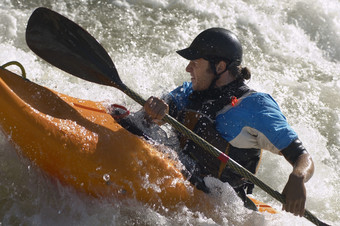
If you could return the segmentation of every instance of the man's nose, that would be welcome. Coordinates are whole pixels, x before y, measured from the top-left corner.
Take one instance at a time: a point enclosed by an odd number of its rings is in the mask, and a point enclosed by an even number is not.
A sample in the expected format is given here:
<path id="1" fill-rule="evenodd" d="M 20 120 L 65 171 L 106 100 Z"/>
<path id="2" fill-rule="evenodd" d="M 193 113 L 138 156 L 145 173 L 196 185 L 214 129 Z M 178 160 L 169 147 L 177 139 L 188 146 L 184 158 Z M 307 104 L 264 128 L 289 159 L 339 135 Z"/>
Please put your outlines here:
<path id="1" fill-rule="evenodd" d="M 187 73 L 188 72 L 191 72 L 192 70 L 192 66 L 193 62 L 191 61 L 190 61 L 186 68 Z"/>

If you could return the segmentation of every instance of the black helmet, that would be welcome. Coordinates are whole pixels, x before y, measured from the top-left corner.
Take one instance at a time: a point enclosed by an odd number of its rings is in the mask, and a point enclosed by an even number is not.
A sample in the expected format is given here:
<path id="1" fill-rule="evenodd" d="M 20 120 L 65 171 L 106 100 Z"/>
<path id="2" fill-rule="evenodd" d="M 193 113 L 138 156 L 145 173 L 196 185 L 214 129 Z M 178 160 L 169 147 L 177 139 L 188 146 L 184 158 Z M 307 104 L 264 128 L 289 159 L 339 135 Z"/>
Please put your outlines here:
<path id="1" fill-rule="evenodd" d="M 229 61 L 229 63 L 237 61 L 239 65 L 242 60 L 242 47 L 236 35 L 230 31 L 222 28 L 210 28 L 202 32 L 196 37 L 188 48 L 181 50 L 177 51 L 178 54 L 185 58 L 189 60 L 194 60 L 199 58 L 203 58 L 207 60 L 220 59 L 224 59 Z"/>

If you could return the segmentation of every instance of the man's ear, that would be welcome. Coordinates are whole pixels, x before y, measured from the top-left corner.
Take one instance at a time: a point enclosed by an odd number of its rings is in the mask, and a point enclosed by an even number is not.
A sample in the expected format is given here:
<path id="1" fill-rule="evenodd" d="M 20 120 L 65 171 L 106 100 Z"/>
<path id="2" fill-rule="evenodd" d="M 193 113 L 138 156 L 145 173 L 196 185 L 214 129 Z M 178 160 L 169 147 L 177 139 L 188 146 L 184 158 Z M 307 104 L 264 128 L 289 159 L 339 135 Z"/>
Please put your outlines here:
<path id="1" fill-rule="evenodd" d="M 226 68 L 226 62 L 224 61 L 220 61 L 216 66 L 216 71 L 218 74 L 224 72 Z"/>

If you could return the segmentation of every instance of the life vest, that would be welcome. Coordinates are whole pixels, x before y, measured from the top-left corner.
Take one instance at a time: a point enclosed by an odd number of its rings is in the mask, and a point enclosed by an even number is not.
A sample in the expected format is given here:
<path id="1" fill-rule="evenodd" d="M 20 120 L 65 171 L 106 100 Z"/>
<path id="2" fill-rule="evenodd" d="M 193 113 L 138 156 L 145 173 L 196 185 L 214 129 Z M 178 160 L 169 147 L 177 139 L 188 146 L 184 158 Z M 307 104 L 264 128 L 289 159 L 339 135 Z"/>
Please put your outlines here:
<path id="1" fill-rule="evenodd" d="M 183 111 L 178 112 L 170 111 L 170 113 L 191 130 L 244 167 L 255 174 L 261 157 L 261 149 L 245 149 L 237 148 L 229 144 L 216 130 L 215 121 L 219 111 L 251 90 L 243 82 L 235 81 L 220 89 L 209 90 L 200 92 L 194 91 L 189 98 L 189 103 Z M 218 178 L 223 182 L 228 182 L 235 190 L 246 189 L 248 194 L 252 192 L 254 185 L 249 181 L 244 178 L 201 147 L 183 135 L 179 135 L 182 149 L 185 154 L 195 161 L 195 167 L 191 164 L 184 164 L 192 175 L 189 179 L 194 184 L 200 189 L 207 192 L 207 189 L 203 183 L 203 178 L 209 175 Z"/>

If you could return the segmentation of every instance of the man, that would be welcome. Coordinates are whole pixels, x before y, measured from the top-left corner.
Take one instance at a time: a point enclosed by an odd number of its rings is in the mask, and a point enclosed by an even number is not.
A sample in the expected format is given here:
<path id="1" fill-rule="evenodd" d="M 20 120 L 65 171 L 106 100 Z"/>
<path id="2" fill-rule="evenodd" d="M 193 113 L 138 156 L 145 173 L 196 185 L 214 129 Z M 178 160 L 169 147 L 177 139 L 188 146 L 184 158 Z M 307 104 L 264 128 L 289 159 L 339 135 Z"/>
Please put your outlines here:
<path id="1" fill-rule="evenodd" d="M 312 177 L 314 170 L 314 165 L 311 157 L 305 149 L 294 131 L 288 124 L 279 107 L 270 95 L 253 91 L 243 81 L 251 78 L 250 70 L 241 66 L 242 58 L 242 47 L 237 37 L 231 32 L 222 28 L 212 28 L 204 31 L 197 36 L 188 48 L 176 52 L 190 61 L 185 70 L 190 73 L 191 83 L 186 82 L 168 95 L 164 100 L 154 97 L 150 97 L 144 106 L 144 110 L 150 118 L 159 123 L 167 112 L 196 133 L 249 170 L 255 174 L 261 155 L 261 148 L 283 156 L 293 166 L 293 170 L 283 191 L 287 201 L 283 209 L 296 215 L 303 216 L 306 198 L 306 190 L 304 184 Z M 196 144 L 182 136 L 180 140 L 183 153 L 192 161 L 183 163 L 192 174 L 189 179 L 199 189 L 209 193 L 209 189 L 205 186 L 203 178 L 209 175 L 218 178 L 223 182 L 228 182 L 245 202 L 245 190 L 250 194 L 254 186 L 231 169 L 227 167 Z M 195 163 L 194 168 L 191 162 Z"/>

